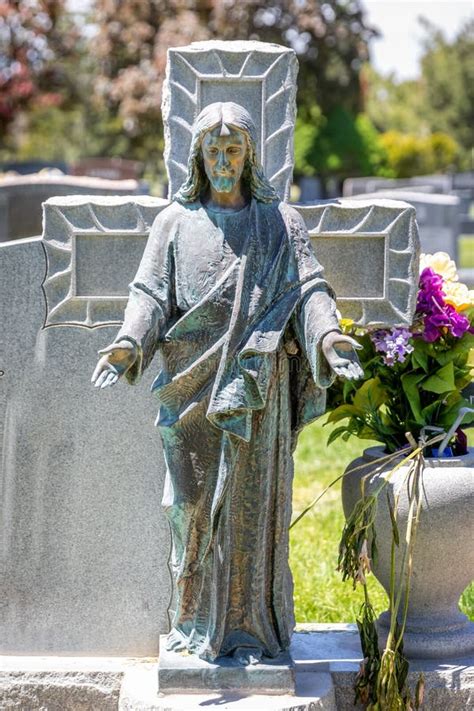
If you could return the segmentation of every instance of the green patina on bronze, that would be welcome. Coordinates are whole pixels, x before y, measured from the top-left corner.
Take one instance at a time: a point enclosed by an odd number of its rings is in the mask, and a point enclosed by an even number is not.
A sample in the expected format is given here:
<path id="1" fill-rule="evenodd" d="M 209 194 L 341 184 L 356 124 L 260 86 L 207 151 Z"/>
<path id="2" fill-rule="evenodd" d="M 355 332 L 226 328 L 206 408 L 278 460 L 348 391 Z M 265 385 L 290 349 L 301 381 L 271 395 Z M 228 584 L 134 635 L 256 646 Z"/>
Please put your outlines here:
<path id="1" fill-rule="evenodd" d="M 299 429 L 325 410 L 325 391 L 336 374 L 356 378 L 360 373 L 350 339 L 339 332 L 334 295 L 312 250 L 304 223 L 296 210 L 279 200 L 256 162 L 253 123 L 247 111 L 234 104 L 216 104 L 204 110 L 196 120 L 187 181 L 170 206 L 160 213 L 154 224 L 137 274 L 131 286 L 124 322 L 114 345 L 105 350 L 107 362 L 97 380 L 98 385 L 112 384 L 123 371 L 128 381 L 134 383 L 159 350 L 162 367 L 152 386 L 160 402 L 157 424 L 163 441 L 167 470 L 163 503 L 172 528 L 173 566 L 177 588 L 177 607 L 168 641 L 169 649 L 186 649 L 208 660 L 230 654 L 241 664 L 258 661 L 262 656 L 275 657 L 288 648 L 294 624 L 291 574 L 287 560 L 293 471 L 292 454 Z M 203 160 L 202 140 L 212 132 L 208 142 L 216 144 L 215 158 Z M 239 133 L 246 138 L 245 162 L 239 161 Z M 112 353 L 120 344 L 129 355 L 122 361 Z M 220 157 L 234 141 L 236 157 Z M 232 193 L 229 202 L 220 192 Z"/>

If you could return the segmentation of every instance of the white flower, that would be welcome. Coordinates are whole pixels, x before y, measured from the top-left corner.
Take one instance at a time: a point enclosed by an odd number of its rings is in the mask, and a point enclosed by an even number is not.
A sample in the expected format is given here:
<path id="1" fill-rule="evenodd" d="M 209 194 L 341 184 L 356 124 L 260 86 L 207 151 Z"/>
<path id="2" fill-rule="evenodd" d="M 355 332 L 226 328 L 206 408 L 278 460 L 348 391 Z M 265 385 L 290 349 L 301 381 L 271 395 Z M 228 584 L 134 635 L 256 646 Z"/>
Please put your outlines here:
<path id="1" fill-rule="evenodd" d="M 444 281 L 458 281 L 458 276 L 455 262 L 450 257 L 446 252 L 437 252 L 434 254 L 420 254 L 420 273 L 426 268 L 431 268 L 436 273 L 443 277 Z"/>
<path id="2" fill-rule="evenodd" d="M 443 286 L 443 290 L 445 294 L 445 301 L 453 306 L 458 312 L 474 306 L 474 290 L 469 290 L 467 286 L 463 283 L 450 281 L 445 283 Z"/>

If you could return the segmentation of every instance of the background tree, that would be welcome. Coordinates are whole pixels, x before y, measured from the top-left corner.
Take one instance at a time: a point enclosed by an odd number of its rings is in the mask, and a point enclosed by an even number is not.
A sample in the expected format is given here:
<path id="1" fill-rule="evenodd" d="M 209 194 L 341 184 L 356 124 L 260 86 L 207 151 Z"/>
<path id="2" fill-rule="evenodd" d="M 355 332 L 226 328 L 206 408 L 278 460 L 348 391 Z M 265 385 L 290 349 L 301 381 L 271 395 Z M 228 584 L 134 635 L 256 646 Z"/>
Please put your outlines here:
<path id="1" fill-rule="evenodd" d="M 442 31 L 427 20 L 422 20 L 427 34 L 425 42 L 425 51 L 421 61 L 423 87 L 432 130 L 447 132 L 469 153 L 473 150 L 474 139 L 474 17 L 462 27 L 450 43 Z"/>
<path id="2" fill-rule="evenodd" d="M 297 102 L 298 112 L 295 141 L 295 175 L 318 175 L 324 184 L 330 176 L 344 176 L 376 171 L 383 158 L 383 150 L 376 143 L 376 135 L 368 121 L 360 115 L 364 105 L 364 94 L 360 79 L 362 67 L 369 57 L 368 44 L 377 32 L 366 24 L 362 5 L 360 1 L 334 0 L 330 3 L 316 0 L 227 0 L 216 3 L 212 17 L 214 34 L 225 39 L 252 39 L 286 45 L 295 49 L 299 63 Z"/>
<path id="3" fill-rule="evenodd" d="M 329 177 L 344 178 L 353 175 L 379 175 L 394 176 L 389 166 L 387 153 L 376 130 L 367 115 L 360 113 L 355 116 L 342 107 L 334 107 L 326 117 L 317 106 L 310 112 L 310 120 L 306 121 L 298 117 L 295 134 L 295 171 L 297 175 L 317 176 L 322 180 L 323 188 Z"/>
<path id="4" fill-rule="evenodd" d="M 143 161 L 148 179 L 164 175 L 161 97 L 168 47 L 211 38 L 258 40 L 292 46 L 299 59 L 295 168 L 296 175 L 318 175 L 324 180 L 364 174 L 398 176 L 472 166 L 472 126 L 474 122 L 474 64 L 472 60 L 474 21 L 467 23 L 449 43 L 441 30 L 424 21 L 426 33 L 420 79 L 402 82 L 377 74 L 368 61 L 368 46 L 376 31 L 366 24 L 362 0 L 146 0 L 87 0 L 81 12 L 73 11 L 66 0 L 0 0 L 0 157 L 60 159 L 68 161 L 87 156 L 120 156 Z"/>
<path id="5" fill-rule="evenodd" d="M 446 39 L 443 31 L 421 17 L 426 32 L 419 79 L 398 82 L 392 74 L 384 78 L 368 65 L 364 67 L 363 83 L 366 87 L 366 110 L 369 117 L 382 136 L 381 143 L 386 152 L 389 166 L 396 178 L 451 169 L 473 169 L 474 83 L 474 20 L 468 21 L 450 42 Z"/>
<path id="6" fill-rule="evenodd" d="M 365 111 L 378 131 L 383 132 L 391 130 L 422 135 L 427 135 L 431 130 L 430 116 L 427 111 L 425 94 L 421 78 L 398 82 L 393 73 L 383 75 L 377 72 L 368 62 L 363 68 L 362 81 L 365 92 Z"/>
<path id="7" fill-rule="evenodd" d="M 96 61 L 95 80 L 95 94 L 97 106 L 107 112 L 108 118 L 102 125 L 103 133 L 107 133 L 112 140 L 122 138 L 113 146 L 109 144 L 109 152 L 140 159 L 154 164 L 161 163 L 162 149 L 161 100 L 162 85 L 165 74 L 167 49 L 171 46 L 178 46 L 209 38 L 211 33 L 208 27 L 212 5 L 210 1 L 194 0 L 150 0 L 146 2 L 139 0 L 95 0 L 94 17 L 98 32 L 91 42 L 91 49 Z"/>
<path id="8" fill-rule="evenodd" d="M 317 104 L 325 116 L 337 106 L 355 114 L 362 110 L 363 104 L 359 77 L 362 65 L 368 58 L 368 42 L 378 33 L 366 25 L 362 5 L 358 0 L 333 0 L 327 3 L 315 0 L 235 0 L 216 1 L 212 19 L 212 27 L 215 35 L 225 39 L 252 39 L 280 44 L 292 47 L 298 56 L 299 64 L 297 106 L 302 119 L 309 118 L 311 107 Z"/>
<path id="9" fill-rule="evenodd" d="M 254 39 L 294 47 L 300 64 L 297 101 L 300 120 L 312 123 L 316 105 L 323 114 L 326 125 L 341 111 L 353 118 L 362 108 L 363 100 L 359 77 L 362 64 L 368 58 L 368 42 L 376 32 L 365 25 L 361 3 L 357 0 L 335 0 L 328 2 L 313 0 L 173 0 L 169 2 L 154 0 L 145 3 L 136 0 L 95 0 L 95 17 L 99 30 L 91 45 L 99 66 L 94 87 L 100 104 L 107 109 L 112 121 L 118 117 L 127 137 L 127 155 L 155 162 L 161 161 L 162 142 L 160 106 L 162 84 L 165 72 L 167 48 L 209 38 L 234 39 Z"/>
<path id="10" fill-rule="evenodd" d="M 65 11 L 65 0 L 0 0 L 0 135 L 5 136 L 7 127 L 20 112 L 37 105 L 65 105 L 75 99 L 75 83 L 70 74 L 66 71 L 64 61 L 74 53 L 79 36 L 79 31 Z"/>

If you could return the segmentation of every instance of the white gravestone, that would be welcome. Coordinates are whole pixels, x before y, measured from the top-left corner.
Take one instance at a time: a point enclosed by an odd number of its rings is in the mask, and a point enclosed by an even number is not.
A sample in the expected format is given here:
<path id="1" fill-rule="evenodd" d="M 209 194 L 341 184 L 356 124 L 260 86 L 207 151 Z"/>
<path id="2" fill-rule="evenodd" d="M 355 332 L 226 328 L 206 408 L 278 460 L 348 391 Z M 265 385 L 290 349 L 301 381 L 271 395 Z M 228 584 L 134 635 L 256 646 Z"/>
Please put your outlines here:
<path id="1" fill-rule="evenodd" d="M 168 527 L 159 505 L 165 470 L 158 435 L 152 424 L 157 406 L 148 388 L 158 366 L 154 362 L 138 388 L 121 385 L 109 391 L 96 392 L 89 384 L 98 349 L 113 340 L 127 299 L 127 285 L 136 270 L 152 220 L 169 203 L 155 198 L 63 197 L 50 199 L 45 205 L 43 238 L 0 245 L 0 315 L 4 332 L 0 361 L 0 433 L 3 448 L 1 462 L 1 580 L 0 651 L 6 654 L 156 655 L 159 635 L 167 631 L 172 585 L 168 562 L 170 544 Z M 412 317 L 417 279 L 417 233 L 413 208 L 403 203 L 379 200 L 367 202 L 334 201 L 299 207 L 329 276 L 339 290 L 341 311 L 362 323 L 407 324 Z M 241 51 L 241 77 L 254 66 L 256 80 L 245 78 L 248 108 L 252 111 L 269 86 L 276 103 L 281 93 L 288 105 L 279 120 L 284 123 L 267 158 L 274 184 L 284 196 L 291 176 L 294 108 L 295 58 L 288 49 L 250 43 L 228 46 L 211 43 L 209 89 L 212 99 L 239 100 L 239 82 L 232 73 Z M 184 74 L 205 74 L 202 63 L 207 58 L 201 44 L 198 49 L 170 51 L 170 78 L 178 55 L 186 57 Z M 168 123 L 167 160 L 178 168 L 185 155 L 177 149 L 185 138 Z M 278 129 L 269 119 L 262 134 L 262 146 Z M 198 101 L 184 118 L 190 124 L 201 106 Z M 169 80 L 170 93 L 165 100 L 173 107 L 174 91 Z M 267 66 L 268 74 L 262 79 L 261 65 Z M 221 93 L 215 96 L 213 80 Z"/>

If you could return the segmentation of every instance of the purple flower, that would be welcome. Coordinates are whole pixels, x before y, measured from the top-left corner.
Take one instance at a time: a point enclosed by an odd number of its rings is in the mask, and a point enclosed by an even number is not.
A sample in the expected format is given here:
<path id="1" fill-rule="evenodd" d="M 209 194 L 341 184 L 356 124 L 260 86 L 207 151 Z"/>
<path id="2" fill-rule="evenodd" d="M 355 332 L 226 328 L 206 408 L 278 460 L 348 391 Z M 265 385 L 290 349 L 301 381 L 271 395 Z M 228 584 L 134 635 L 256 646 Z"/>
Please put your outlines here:
<path id="1" fill-rule="evenodd" d="M 430 268 L 425 268 L 420 275 L 420 280 L 416 311 L 423 319 L 424 332 L 420 335 L 426 342 L 435 342 L 445 335 L 449 334 L 456 338 L 461 338 L 466 331 L 470 330 L 470 323 L 467 317 L 457 312 L 453 306 L 445 302 L 445 295 L 443 291 L 444 279 Z"/>
<path id="2" fill-rule="evenodd" d="M 468 318 L 459 313 L 450 305 L 445 305 L 442 310 L 425 315 L 424 320 L 424 328 L 423 339 L 429 342 L 433 342 L 437 340 L 448 333 L 457 338 L 461 338 L 470 328 L 470 323 Z"/>
<path id="3" fill-rule="evenodd" d="M 419 289 L 416 309 L 417 313 L 430 313 L 435 309 L 443 308 L 445 304 L 443 288 L 443 279 L 440 275 L 436 273 L 430 268 L 425 268 L 420 275 Z"/>
<path id="4" fill-rule="evenodd" d="M 376 351 L 384 354 L 383 361 L 387 366 L 394 366 L 397 362 L 402 363 L 406 360 L 406 356 L 411 353 L 414 349 L 410 342 L 411 334 L 409 330 L 404 328 L 395 328 L 393 329 L 380 329 L 375 331 L 370 334 L 370 338 L 374 344 Z"/>

